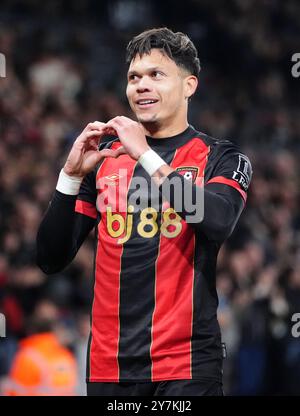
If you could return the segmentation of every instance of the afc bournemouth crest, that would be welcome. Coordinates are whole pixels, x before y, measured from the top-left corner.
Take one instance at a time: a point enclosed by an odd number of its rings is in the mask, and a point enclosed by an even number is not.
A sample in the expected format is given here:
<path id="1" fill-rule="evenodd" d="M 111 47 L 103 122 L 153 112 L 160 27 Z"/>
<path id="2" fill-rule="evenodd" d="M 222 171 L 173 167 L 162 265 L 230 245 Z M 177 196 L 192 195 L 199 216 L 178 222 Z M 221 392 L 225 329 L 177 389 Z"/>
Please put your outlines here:
<path id="1" fill-rule="evenodd" d="M 193 167 L 187 166 L 189 167 L 180 167 L 176 168 L 176 171 L 180 173 L 184 178 L 193 182 L 195 182 L 196 179 L 198 174 L 198 169 L 197 167 Z"/>

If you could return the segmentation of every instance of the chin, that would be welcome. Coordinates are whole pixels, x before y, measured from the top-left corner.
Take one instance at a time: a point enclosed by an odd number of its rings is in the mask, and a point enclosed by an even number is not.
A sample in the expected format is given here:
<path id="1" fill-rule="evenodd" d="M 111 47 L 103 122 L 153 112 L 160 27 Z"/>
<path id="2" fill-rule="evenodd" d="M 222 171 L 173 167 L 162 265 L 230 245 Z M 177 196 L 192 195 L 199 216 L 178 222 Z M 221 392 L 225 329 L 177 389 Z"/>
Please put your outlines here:
<path id="1" fill-rule="evenodd" d="M 137 114 L 137 117 L 140 123 L 157 123 L 158 121 L 157 116 L 152 114 Z"/>

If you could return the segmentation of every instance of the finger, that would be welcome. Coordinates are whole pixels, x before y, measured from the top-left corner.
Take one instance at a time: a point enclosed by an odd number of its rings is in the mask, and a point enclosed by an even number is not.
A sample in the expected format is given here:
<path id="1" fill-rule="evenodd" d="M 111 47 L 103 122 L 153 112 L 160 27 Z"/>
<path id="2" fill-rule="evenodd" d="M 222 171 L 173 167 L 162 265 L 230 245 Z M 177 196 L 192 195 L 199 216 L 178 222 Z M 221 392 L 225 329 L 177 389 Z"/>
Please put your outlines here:
<path id="1" fill-rule="evenodd" d="M 93 138 L 100 137 L 104 135 L 104 131 L 97 130 L 93 130 L 91 131 L 90 131 L 85 134 L 87 139 Z"/>
<path id="2" fill-rule="evenodd" d="M 115 135 L 116 137 L 117 133 L 117 132 L 113 127 L 107 126 L 105 128 L 105 133 L 108 135 Z"/>
<path id="3" fill-rule="evenodd" d="M 107 123 L 106 124 L 111 127 L 115 129 L 119 134 L 121 133 L 121 129 L 123 130 L 132 126 L 137 122 L 135 122 L 132 120 L 124 116 L 119 116 L 111 120 Z"/>
<path id="4" fill-rule="evenodd" d="M 106 155 L 104 155 L 100 152 L 94 152 L 94 153 L 91 157 L 92 164 L 95 165 L 101 161 L 105 156 Z"/>
<path id="5" fill-rule="evenodd" d="M 100 138 L 100 136 L 104 133 L 98 130 L 94 130 L 89 132 L 84 132 L 79 136 L 78 136 L 74 142 L 74 144 L 83 146 L 93 138 L 97 137 Z"/>
<path id="6" fill-rule="evenodd" d="M 105 123 L 101 123 L 101 122 L 96 121 L 94 122 L 88 123 L 84 130 L 82 132 L 79 137 L 81 137 L 85 133 L 92 130 L 103 130 Z"/>
<path id="7" fill-rule="evenodd" d="M 99 150 L 99 154 L 100 154 L 104 157 L 115 157 L 116 153 L 116 151 L 111 149 L 104 149 L 100 151 Z"/>
<path id="8" fill-rule="evenodd" d="M 118 116 L 111 120 L 111 121 L 115 121 L 117 124 L 122 125 L 126 125 L 130 124 L 135 123 L 135 121 L 125 116 Z"/>
<path id="9" fill-rule="evenodd" d="M 110 149 L 104 149 L 99 152 L 102 156 L 103 157 L 111 157 L 116 158 L 120 156 L 121 154 L 125 154 L 126 152 L 124 148 L 122 147 L 121 147 L 116 150 Z"/>
<path id="10" fill-rule="evenodd" d="M 116 117 L 107 122 L 106 125 L 107 126 L 114 128 L 115 128 L 122 125 L 122 121 L 120 117 L 118 117 L 120 116 Z"/>
<path id="11" fill-rule="evenodd" d="M 97 142 L 97 145 L 99 145 L 100 140 L 105 133 L 104 131 L 97 129 L 99 130 L 86 131 L 88 132 L 83 133 L 75 140 L 76 146 L 78 146 L 82 147 L 93 142 L 93 141 Z"/>
<path id="12" fill-rule="evenodd" d="M 97 129 L 103 129 L 104 126 L 105 128 L 105 123 L 97 121 L 93 121 L 95 122 L 88 123 L 88 126 L 87 124 L 86 128 L 88 131 L 90 130 Z"/>
<path id="13" fill-rule="evenodd" d="M 83 138 L 77 139 L 75 143 L 75 146 L 80 149 L 85 149 L 87 150 L 91 148 L 96 149 L 98 148 L 101 137 L 101 134 L 98 132 L 90 132 L 90 134 L 86 133 L 85 137 Z"/>
<path id="14" fill-rule="evenodd" d="M 110 121 L 105 124 L 107 124 L 111 122 L 113 122 L 120 123 L 122 120 L 122 116 L 117 116 L 115 117 L 110 120 L 108 120 Z"/>
<path id="15" fill-rule="evenodd" d="M 106 124 L 106 123 L 101 122 L 97 121 L 94 121 L 92 124 L 92 128 L 103 130 L 105 128 Z"/>
<path id="16" fill-rule="evenodd" d="M 103 149 L 103 150 L 95 152 L 93 156 L 96 163 L 102 160 L 103 158 L 108 157 L 116 157 L 115 155 L 115 151 L 111 149 Z"/>
<path id="17" fill-rule="evenodd" d="M 117 157 L 122 154 L 127 154 L 127 152 L 125 148 L 123 147 L 125 146 L 120 146 L 117 150 L 116 148 L 116 152 L 115 150 L 117 156 L 115 157 Z"/>
<path id="18" fill-rule="evenodd" d="M 99 140 L 101 139 L 97 138 L 99 139 L 91 139 L 86 145 L 86 150 L 92 150 L 90 149 L 97 150 L 99 149 Z"/>
<path id="19" fill-rule="evenodd" d="M 114 119 L 112 119 L 106 124 L 108 129 L 112 130 L 116 136 L 117 135 L 119 138 L 119 134 L 120 136 L 122 126 Z"/>

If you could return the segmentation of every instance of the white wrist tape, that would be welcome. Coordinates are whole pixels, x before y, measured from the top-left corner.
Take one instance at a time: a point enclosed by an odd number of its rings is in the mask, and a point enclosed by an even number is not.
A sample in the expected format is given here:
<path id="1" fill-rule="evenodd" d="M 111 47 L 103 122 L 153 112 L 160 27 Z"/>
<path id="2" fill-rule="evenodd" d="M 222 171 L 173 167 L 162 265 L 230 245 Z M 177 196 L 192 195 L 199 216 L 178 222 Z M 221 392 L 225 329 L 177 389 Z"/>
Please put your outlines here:
<path id="1" fill-rule="evenodd" d="M 166 163 L 156 152 L 151 149 L 141 155 L 138 161 L 147 172 L 151 177 L 155 171 L 156 172 L 162 165 L 166 165 Z"/>
<path id="2" fill-rule="evenodd" d="M 78 195 L 79 191 L 83 178 L 81 178 L 70 176 L 65 173 L 63 169 L 60 172 L 56 188 L 59 192 L 69 195 Z"/>

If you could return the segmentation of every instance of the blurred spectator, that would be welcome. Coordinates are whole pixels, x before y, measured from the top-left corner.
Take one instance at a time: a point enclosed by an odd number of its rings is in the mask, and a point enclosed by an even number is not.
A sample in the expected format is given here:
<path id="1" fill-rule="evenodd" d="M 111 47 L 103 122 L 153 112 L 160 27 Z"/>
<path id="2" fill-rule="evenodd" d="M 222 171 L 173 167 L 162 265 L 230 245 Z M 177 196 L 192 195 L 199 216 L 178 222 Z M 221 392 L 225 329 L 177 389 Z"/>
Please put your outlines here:
<path id="1" fill-rule="evenodd" d="M 29 335 L 21 341 L 20 346 L 13 361 L 12 366 L 7 378 L 3 383 L 3 394 L 11 396 L 67 396 L 76 394 L 77 376 L 77 369 L 75 359 L 73 355 L 67 348 L 62 345 L 54 329 L 55 323 L 59 317 L 58 311 L 54 304 L 46 300 L 41 300 L 37 306 L 32 317 L 28 324 L 28 331 Z"/>

